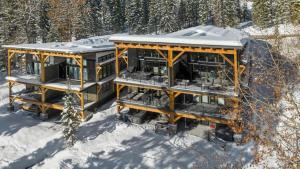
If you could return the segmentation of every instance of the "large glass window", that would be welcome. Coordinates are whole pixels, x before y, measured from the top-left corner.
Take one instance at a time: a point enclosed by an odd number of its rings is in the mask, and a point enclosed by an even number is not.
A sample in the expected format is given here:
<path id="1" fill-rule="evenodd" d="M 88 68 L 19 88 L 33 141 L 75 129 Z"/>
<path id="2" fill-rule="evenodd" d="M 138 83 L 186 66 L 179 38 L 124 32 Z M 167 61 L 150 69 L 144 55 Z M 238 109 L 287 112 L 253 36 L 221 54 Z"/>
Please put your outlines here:
<path id="1" fill-rule="evenodd" d="M 72 79 L 76 80 L 80 80 L 80 66 L 76 63 L 77 62 L 73 59 L 68 58 L 67 61 L 67 73 L 69 78 Z M 88 79 L 88 77 L 87 62 L 85 59 L 83 62 L 84 69 L 83 67 L 83 76 L 85 81 L 89 80 Z"/>

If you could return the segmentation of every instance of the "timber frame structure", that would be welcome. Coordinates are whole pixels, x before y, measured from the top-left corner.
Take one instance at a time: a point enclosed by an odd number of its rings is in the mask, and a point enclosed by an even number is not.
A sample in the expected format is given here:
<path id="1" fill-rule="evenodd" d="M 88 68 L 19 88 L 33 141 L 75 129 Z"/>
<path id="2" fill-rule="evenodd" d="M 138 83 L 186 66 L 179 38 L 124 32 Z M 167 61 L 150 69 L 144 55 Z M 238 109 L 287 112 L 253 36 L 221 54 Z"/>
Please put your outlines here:
<path id="1" fill-rule="evenodd" d="M 243 47 L 211 47 L 204 45 L 206 47 L 185 44 L 167 43 L 141 41 L 140 42 L 138 37 L 134 40 L 130 39 L 130 35 L 125 38 L 125 39 L 118 37 L 111 39 L 115 44 L 116 48 L 115 54 L 116 58 L 116 71 L 117 79 L 115 80 L 117 96 L 117 112 L 119 113 L 126 108 L 137 110 L 162 114 L 168 118 L 169 123 L 174 124 L 181 118 L 185 118 L 228 125 L 235 133 L 241 133 L 243 130 L 243 123 L 241 115 L 242 111 L 240 100 L 240 78 L 247 66 L 240 64 L 239 51 Z M 174 66 L 176 63 L 186 53 L 192 53 L 215 54 L 221 56 L 227 64 L 231 66 L 233 71 L 233 85 L 234 87 L 233 94 L 226 96 L 226 100 L 230 101 L 232 110 L 229 112 L 221 112 L 225 114 L 231 113 L 231 118 L 227 119 L 219 117 L 213 117 L 185 112 L 175 111 L 175 99 L 183 94 L 197 95 L 201 96 L 204 92 L 198 91 L 181 90 L 174 87 Z M 159 87 L 147 84 L 148 83 L 131 83 L 124 81 L 117 80 L 121 79 L 119 65 L 120 60 L 124 60 L 128 64 L 130 58 L 129 51 L 130 49 L 139 50 L 150 50 L 159 54 L 159 56 L 165 60 L 167 64 L 168 76 L 168 85 L 165 87 Z M 140 105 L 132 103 L 124 102 L 121 99 L 122 90 L 127 87 L 131 87 L 155 90 L 160 90 L 167 94 L 169 99 L 168 108 L 164 109 L 144 105 Z M 231 59 L 227 58 L 232 55 Z M 209 95 L 211 93 L 205 93 Z"/>
<path id="2" fill-rule="evenodd" d="M 104 78 L 100 78 L 100 74 L 102 73 L 102 67 L 110 63 L 114 66 L 114 57 L 113 43 L 111 47 L 103 51 L 102 49 L 98 51 L 78 53 L 73 53 L 61 51 L 60 52 L 43 50 L 38 48 L 36 50 L 33 43 L 31 49 L 22 49 L 22 46 L 15 45 L 9 46 L 4 46 L 8 51 L 8 74 L 7 78 L 9 90 L 9 103 L 10 107 L 13 107 L 14 102 L 28 103 L 33 105 L 38 106 L 41 118 L 48 118 L 48 110 L 50 109 L 62 111 L 64 106 L 60 101 L 59 103 L 47 102 L 46 98 L 47 94 L 50 90 L 60 93 L 65 93 L 69 92 L 73 94 L 78 97 L 79 102 L 77 106 L 83 120 L 89 118 L 87 112 L 87 111 L 92 110 L 101 102 L 102 104 L 103 100 L 102 98 L 103 91 L 111 91 L 106 88 L 112 89 L 109 98 L 114 94 L 113 86 L 114 72 L 111 73 L 111 75 Z M 46 62 L 51 57 L 61 59 L 65 59 L 64 62 L 68 59 L 73 60 L 76 65 L 79 69 L 79 80 L 76 80 L 76 88 L 68 86 L 70 82 L 68 79 L 68 83 L 64 83 L 57 85 L 52 85 L 50 80 L 46 80 L 46 74 L 51 74 L 51 71 L 46 72 Z M 34 81 L 26 80 L 18 78 L 12 73 L 12 63 L 17 55 L 29 55 L 38 58 L 40 65 L 40 73 L 38 78 Z M 32 99 L 20 96 L 21 95 L 14 95 L 12 89 L 17 84 L 22 84 L 27 86 L 36 87 L 37 92 L 40 96 L 40 100 Z M 95 76 L 92 81 L 87 82 L 84 78 L 84 60 L 88 57 L 93 59 L 91 65 L 93 65 L 91 71 L 92 75 L 90 76 Z M 98 57 L 95 55 L 100 54 L 104 56 L 108 56 L 108 52 L 112 57 L 112 59 L 108 58 L 105 63 L 98 63 Z M 93 93 L 88 95 L 93 99 L 91 103 L 85 103 L 85 92 L 91 88 L 93 88 Z M 102 90 L 103 85 L 107 86 L 107 82 L 108 83 L 113 85 L 105 88 L 107 89 Z M 94 93 L 94 89 L 96 90 Z"/>

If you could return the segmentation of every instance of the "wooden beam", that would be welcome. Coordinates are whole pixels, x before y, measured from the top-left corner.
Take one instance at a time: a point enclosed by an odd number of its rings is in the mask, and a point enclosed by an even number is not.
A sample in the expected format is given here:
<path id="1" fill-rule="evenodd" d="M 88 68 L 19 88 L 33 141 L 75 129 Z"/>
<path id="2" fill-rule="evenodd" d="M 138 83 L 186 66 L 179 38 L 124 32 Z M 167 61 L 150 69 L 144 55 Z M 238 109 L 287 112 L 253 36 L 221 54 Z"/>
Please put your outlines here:
<path id="1" fill-rule="evenodd" d="M 160 55 L 161 56 L 167 61 L 168 61 L 168 58 L 160 51 L 162 50 L 156 49 L 155 49 Z"/>
<path id="2" fill-rule="evenodd" d="M 170 114 L 170 112 L 165 110 L 153 108 L 145 106 L 141 106 L 132 104 L 124 103 L 119 103 L 118 102 L 119 106 L 124 106 L 124 107 L 133 109 L 146 111 L 151 112 L 163 114 Z"/>
<path id="3" fill-rule="evenodd" d="M 180 57 L 186 52 L 184 51 L 182 51 L 176 56 L 175 57 L 172 62 L 173 62 L 173 65 L 175 61 L 176 62 L 179 58 Z"/>
<path id="4" fill-rule="evenodd" d="M 128 49 L 127 47 L 125 48 L 120 52 L 118 52 L 117 56 L 116 54 L 117 58 L 118 58 L 122 56 Z"/>
<path id="5" fill-rule="evenodd" d="M 234 67 L 234 63 L 223 54 L 222 53 L 218 53 L 221 54 L 219 55 L 223 57 L 225 61 L 229 63 L 230 65 Z"/>
<path id="6" fill-rule="evenodd" d="M 235 93 L 238 93 L 239 87 L 239 75 L 238 64 L 237 51 L 238 50 L 234 49 L 235 53 L 234 54 L 234 81 L 235 89 Z"/>
<path id="7" fill-rule="evenodd" d="M 230 49 L 211 48 L 193 47 L 181 46 L 177 46 L 159 45 L 148 44 L 126 43 L 116 43 L 116 47 L 119 48 L 129 48 L 146 49 L 150 49 L 157 50 L 155 49 L 162 50 L 167 50 L 171 49 L 174 51 L 179 51 L 192 52 L 207 53 L 211 53 L 220 54 L 218 53 L 227 54 L 234 54 L 234 50 Z"/>
<path id="8" fill-rule="evenodd" d="M 240 75 L 242 75 L 246 68 L 244 65 L 240 65 L 239 67 L 240 69 L 239 73 L 240 71 Z"/>
<path id="9" fill-rule="evenodd" d="M 116 62 L 115 69 L 116 77 L 119 77 L 120 72 L 119 71 L 120 67 L 118 66 L 120 66 L 119 61 L 119 51 L 117 46 L 115 50 L 116 59 L 115 64 Z"/>

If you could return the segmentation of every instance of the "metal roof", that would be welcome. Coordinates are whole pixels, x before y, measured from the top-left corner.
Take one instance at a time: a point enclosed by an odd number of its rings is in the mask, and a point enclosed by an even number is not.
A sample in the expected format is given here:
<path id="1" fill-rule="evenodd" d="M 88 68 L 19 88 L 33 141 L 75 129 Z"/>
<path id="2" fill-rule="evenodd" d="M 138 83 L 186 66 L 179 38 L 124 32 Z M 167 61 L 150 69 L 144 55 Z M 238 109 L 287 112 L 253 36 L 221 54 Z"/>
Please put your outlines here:
<path id="1" fill-rule="evenodd" d="M 58 52 L 69 53 L 73 54 L 88 53 L 98 52 L 103 51 L 112 50 L 116 49 L 113 43 L 109 41 L 110 36 L 96 36 L 98 37 L 93 37 L 72 42 L 60 42 L 44 43 L 28 44 L 8 45 L 4 45 L 1 47 L 8 48 L 18 49 L 29 50 L 34 50 L 43 51 Z"/>
<path id="2" fill-rule="evenodd" d="M 131 35 L 123 34 L 115 35 L 111 36 L 110 41 L 115 42 L 133 43 L 152 44 L 175 45 L 190 46 L 203 47 L 226 48 L 242 48 L 245 43 L 244 39 L 248 38 L 248 34 L 240 30 L 232 28 L 222 28 L 210 25 L 206 26 L 199 26 L 186 29 L 178 31 L 173 33 L 161 35 Z"/>

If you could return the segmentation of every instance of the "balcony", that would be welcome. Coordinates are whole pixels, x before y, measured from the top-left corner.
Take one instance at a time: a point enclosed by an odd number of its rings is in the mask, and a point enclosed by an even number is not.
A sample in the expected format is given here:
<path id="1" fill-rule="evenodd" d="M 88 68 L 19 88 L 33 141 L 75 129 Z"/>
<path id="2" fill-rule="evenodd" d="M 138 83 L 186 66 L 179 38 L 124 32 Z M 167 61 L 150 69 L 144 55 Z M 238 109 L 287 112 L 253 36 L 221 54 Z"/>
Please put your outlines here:
<path id="1" fill-rule="evenodd" d="M 164 94 L 159 96 L 157 95 L 153 95 L 153 93 L 147 92 L 128 92 L 130 93 L 126 94 L 119 99 L 118 101 L 124 103 L 133 104 L 142 106 L 146 106 L 159 109 L 168 109 L 169 107 L 169 100 L 168 96 Z"/>
<path id="2" fill-rule="evenodd" d="M 125 71 L 120 74 L 120 77 L 116 78 L 116 80 L 115 81 L 119 83 L 124 83 L 131 84 L 135 85 L 148 86 L 156 88 L 163 88 L 168 86 L 168 77 L 166 76 L 160 75 L 156 75 L 150 72 L 136 71 L 138 72 L 132 72 Z"/>
<path id="3" fill-rule="evenodd" d="M 207 117 L 218 118 L 227 119 L 231 119 L 231 115 L 227 112 L 231 112 L 229 108 L 228 107 L 215 104 L 199 103 L 186 103 L 184 104 L 180 103 L 176 103 L 175 106 L 175 111 L 176 113 L 189 114 L 197 115 Z"/>
<path id="4" fill-rule="evenodd" d="M 234 90 L 234 86 L 231 86 L 227 80 L 216 79 L 210 78 L 212 79 L 202 78 L 196 78 L 196 79 L 192 81 L 186 80 L 181 80 L 177 79 L 175 82 L 175 85 L 171 88 L 176 91 L 189 92 L 193 92 L 196 94 L 200 94 L 204 93 L 209 94 L 215 94 L 220 95 L 233 97 L 237 95 Z"/>

